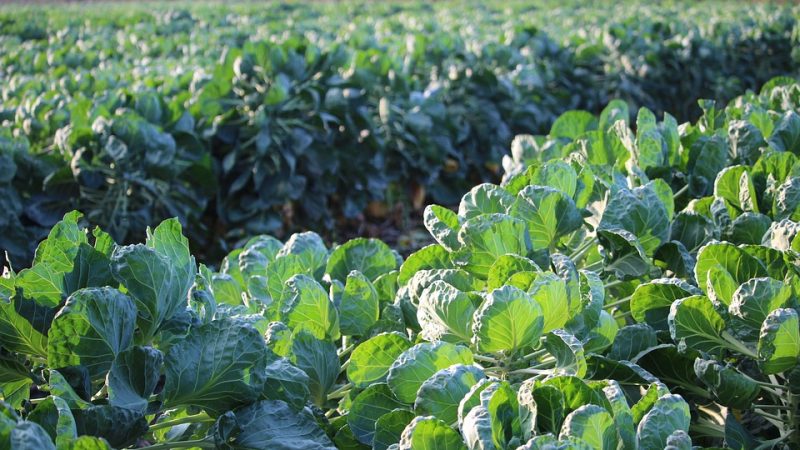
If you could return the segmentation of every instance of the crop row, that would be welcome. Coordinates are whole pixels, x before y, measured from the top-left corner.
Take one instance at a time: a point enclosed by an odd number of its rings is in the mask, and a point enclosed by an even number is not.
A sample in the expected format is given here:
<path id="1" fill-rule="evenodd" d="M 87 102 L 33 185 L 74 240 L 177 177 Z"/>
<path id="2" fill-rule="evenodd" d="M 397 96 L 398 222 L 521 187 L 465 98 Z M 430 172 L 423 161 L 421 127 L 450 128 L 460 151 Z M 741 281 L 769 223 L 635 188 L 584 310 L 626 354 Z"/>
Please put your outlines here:
<path id="1" fill-rule="evenodd" d="M 194 261 L 178 220 L 170 219 L 148 232 L 145 244 L 117 245 L 106 232 L 82 228 L 80 213 L 68 213 L 39 246 L 32 267 L 16 272 L 8 269 L 0 282 L 0 387 L 5 408 L 0 416 L 0 444 L 22 449 L 125 447 L 251 449 L 585 449 L 798 448 L 800 329 L 798 294 L 800 276 L 800 84 L 783 77 L 769 82 L 760 94 L 745 94 L 723 109 L 703 100 L 700 120 L 679 126 L 669 114 L 660 122 L 647 108 L 637 111 L 634 132 L 625 102 L 613 102 L 598 116 L 575 110 L 560 116 L 547 135 L 517 137 L 503 184 L 479 184 L 461 198 L 457 212 L 432 204 L 425 209 L 425 225 L 435 242 L 404 259 L 379 240 L 359 238 L 329 249 L 314 232 L 295 233 L 285 242 L 260 234 L 229 254 L 216 272 Z"/>
<path id="2" fill-rule="evenodd" d="M 76 208 L 122 243 L 134 241 L 151 224 L 173 216 L 186 225 L 193 250 L 204 260 L 214 261 L 252 234 L 270 233 L 284 238 L 297 229 L 332 230 L 336 222 L 359 217 L 366 210 L 381 218 L 394 203 L 422 205 L 421 198 L 452 206 L 471 185 L 500 178 L 499 162 L 516 134 L 546 132 L 561 113 L 577 108 L 596 113 L 611 99 L 624 99 L 634 111 L 642 105 L 657 113 L 669 110 L 680 122 L 698 117 L 695 98 L 727 100 L 776 76 L 796 71 L 796 8 L 742 3 L 671 4 L 651 6 L 580 7 L 579 2 L 542 2 L 539 8 L 520 2 L 497 7 L 474 3 L 476 14 L 466 17 L 450 5 L 289 5 L 221 7 L 201 6 L 174 11 L 136 9 L 85 16 L 88 11 L 57 8 L 50 13 L 13 7 L 0 12 L 0 197 L 5 214 L 0 219 L 0 246 L 19 267 L 32 260 L 34 246 L 66 212 Z"/>

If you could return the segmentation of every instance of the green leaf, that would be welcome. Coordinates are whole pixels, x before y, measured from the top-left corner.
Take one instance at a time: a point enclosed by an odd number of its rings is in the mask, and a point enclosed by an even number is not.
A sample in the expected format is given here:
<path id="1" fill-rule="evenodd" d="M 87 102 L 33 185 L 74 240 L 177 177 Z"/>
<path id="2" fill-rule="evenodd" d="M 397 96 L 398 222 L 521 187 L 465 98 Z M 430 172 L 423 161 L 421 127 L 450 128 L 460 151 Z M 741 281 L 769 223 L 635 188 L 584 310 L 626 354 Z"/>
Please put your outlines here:
<path id="1" fill-rule="evenodd" d="M 597 128 L 597 120 L 594 115 L 586 111 L 580 110 L 571 110 L 560 115 L 552 125 L 549 135 L 555 138 L 561 137 L 571 139 L 575 139 L 585 132 Z"/>
<path id="2" fill-rule="evenodd" d="M 347 369 L 347 378 L 358 388 L 364 388 L 372 384 L 385 381 L 391 366 L 400 355 L 411 347 L 411 343 L 406 337 L 396 333 L 381 333 L 358 345 L 352 352 Z"/>
<path id="3" fill-rule="evenodd" d="M 75 420 L 67 402 L 60 398 L 55 396 L 50 396 L 36 406 L 36 407 L 28 416 L 28 420 L 35 422 L 42 426 L 48 433 L 50 437 L 56 444 L 56 449 L 71 449 L 70 442 L 77 438 L 77 432 Z"/>
<path id="4" fill-rule="evenodd" d="M 573 375 L 578 377 L 582 377 L 586 374 L 587 368 L 583 345 L 576 337 L 562 330 L 554 330 L 545 336 L 543 345 L 547 350 L 556 360 L 556 365 L 552 372 L 556 375 Z"/>
<path id="5" fill-rule="evenodd" d="M 556 244 L 557 239 L 581 227 L 583 220 L 572 198 L 560 190 L 545 186 L 529 186 L 519 192 L 510 209 L 512 216 L 522 220 L 527 226 L 530 233 L 531 244 L 534 251 L 552 248 Z M 515 252 L 519 255 L 525 253 Z"/>
<path id="6" fill-rule="evenodd" d="M 670 240 L 682 242 L 686 249 L 694 254 L 704 245 L 712 240 L 717 232 L 716 228 L 710 219 L 700 214 L 690 211 L 685 210 L 677 214 L 671 224 L 671 229 Z"/>
<path id="7" fill-rule="evenodd" d="M 424 382 L 438 371 L 454 364 L 473 364 L 472 354 L 468 348 L 440 341 L 435 343 L 423 343 L 415 345 L 401 354 L 390 367 L 387 382 L 392 391 L 401 402 L 410 404 L 414 402 L 419 388 Z"/>
<path id="8" fill-rule="evenodd" d="M 339 318 L 335 307 L 324 288 L 317 281 L 306 275 L 295 275 L 286 282 L 288 289 L 288 294 L 281 306 L 281 313 L 282 321 L 293 330 L 305 330 L 310 332 L 318 339 L 336 339 L 340 336 L 339 325 Z M 352 304 L 356 299 L 351 297 L 347 302 L 350 308 L 349 313 L 353 313 Z M 377 306 L 377 294 L 372 288 L 373 298 L 373 306 Z M 355 287 L 354 283 L 351 288 L 351 295 Z M 377 314 L 377 310 L 373 311 Z"/>
<path id="9" fill-rule="evenodd" d="M 340 326 L 342 334 L 362 336 L 378 321 L 380 315 L 378 294 L 372 283 L 359 272 L 355 271 L 348 275 L 345 287 L 340 300 L 339 311 L 341 319 Z"/>
<path id="10" fill-rule="evenodd" d="M 424 225 L 434 239 L 443 247 L 449 251 L 455 251 L 460 245 L 457 237 L 460 226 L 458 215 L 452 211 L 439 205 L 428 205 L 424 211 Z"/>
<path id="11" fill-rule="evenodd" d="M 396 399 L 388 385 L 382 383 L 378 383 L 370 386 L 360 393 L 354 399 L 347 417 L 347 421 L 355 437 L 361 442 L 367 445 L 372 445 L 375 432 L 375 425 L 377 420 L 382 416 L 396 409 L 405 408 L 404 404 Z"/>
<path id="12" fill-rule="evenodd" d="M 193 329 L 187 337 L 173 345 L 166 354 L 164 368 L 166 379 L 163 392 L 166 405 L 175 406 L 193 405 L 205 409 L 214 415 L 248 402 L 257 397 L 262 390 L 264 382 L 263 369 L 266 365 L 266 347 L 260 333 L 249 325 L 231 320 L 216 320 Z"/>
<path id="13" fill-rule="evenodd" d="M 643 449 L 648 448 L 664 448 L 667 444 L 667 439 L 677 430 L 688 432 L 689 428 L 690 418 L 689 406 L 680 396 L 670 394 L 662 396 L 658 399 L 650 410 L 639 423 L 637 431 L 638 447 Z"/>
<path id="14" fill-rule="evenodd" d="M 755 341 L 762 324 L 768 315 L 773 311 L 779 308 L 787 307 L 794 297 L 792 286 L 771 278 L 754 278 L 740 285 L 734 293 L 729 309 L 733 319 L 732 327 L 736 327 L 739 333 Z"/>
<path id="15" fill-rule="evenodd" d="M 568 295 L 566 283 L 556 275 L 550 272 L 546 272 L 539 275 L 530 287 L 528 291 L 530 296 L 541 308 L 543 318 L 544 322 L 542 331 L 546 333 L 556 329 L 561 328 L 571 319 L 570 312 L 573 308 Z"/>
<path id="16" fill-rule="evenodd" d="M 351 240 L 335 249 L 331 252 L 327 263 L 326 272 L 333 279 L 345 281 L 348 274 L 354 270 L 358 270 L 371 281 L 383 274 L 394 270 L 398 267 L 398 263 L 392 250 L 381 240 L 359 238 Z"/>
<path id="17" fill-rule="evenodd" d="M 226 413 L 218 419 L 213 428 L 213 434 L 216 447 L 231 450 L 263 449 L 288 450 L 304 449 L 315 450 L 336 450 L 336 448 L 317 423 L 311 412 L 306 409 L 297 414 L 285 402 L 278 400 L 263 400 Z"/>
<path id="18" fill-rule="evenodd" d="M 379 417 L 375 423 L 375 431 L 372 448 L 374 450 L 387 450 L 393 444 L 399 443 L 403 431 L 409 423 L 413 420 L 415 416 L 413 412 L 403 409 L 396 409 Z"/>
<path id="19" fill-rule="evenodd" d="M 432 417 L 415 417 L 403 431 L 399 444 L 398 450 L 467 450 L 459 434 L 442 421 Z"/>
<path id="20" fill-rule="evenodd" d="M 465 222 L 458 235 L 458 239 L 462 247 L 456 255 L 456 262 L 464 266 L 466 270 L 481 279 L 486 279 L 491 266 L 499 256 L 507 254 L 527 255 L 530 245 L 530 241 L 525 224 L 520 220 L 504 214 L 489 214 L 476 217 Z"/>
<path id="21" fill-rule="evenodd" d="M 698 377 L 706 384 L 718 403 L 722 405 L 741 410 L 749 409 L 757 397 L 761 392 L 761 388 L 754 381 L 731 366 L 724 366 L 716 361 L 697 358 L 694 364 L 694 370 Z"/>
<path id="22" fill-rule="evenodd" d="M 618 279 L 625 280 L 642 277 L 649 272 L 651 268 L 650 260 L 638 239 L 631 232 L 621 229 L 603 229 L 597 231 L 598 240 L 602 247 L 602 252 L 604 267 L 604 271 L 608 272 Z"/>
<path id="23" fill-rule="evenodd" d="M 678 345 L 680 350 L 684 351 L 689 349 L 702 351 L 714 355 L 720 355 L 723 350 L 729 346 L 721 336 L 725 327 L 725 323 L 721 316 L 716 312 L 711 302 L 707 297 L 696 295 L 677 300 L 672 304 L 668 318 L 669 327 L 672 338 Z"/>
<path id="24" fill-rule="evenodd" d="M 424 338 L 430 341 L 444 339 L 449 335 L 455 336 L 454 341 L 466 343 L 471 343 L 473 318 L 475 307 L 471 298 L 467 295 L 444 281 L 438 280 L 432 283 L 425 289 L 420 297 L 419 306 L 417 312 L 417 318 L 422 328 L 421 332 Z"/>
<path id="25" fill-rule="evenodd" d="M 90 435 L 100 437 L 106 440 L 112 447 L 121 448 L 132 445 L 148 428 L 148 423 L 142 414 L 136 411 L 109 405 L 98 405 L 82 409 L 72 410 L 75 420 L 78 435 Z"/>
<path id="26" fill-rule="evenodd" d="M 475 313 L 473 325 L 474 341 L 479 351 L 491 353 L 502 352 L 512 353 L 519 349 L 535 345 L 543 332 L 544 320 L 542 308 L 531 296 L 519 289 L 512 286 L 505 286 L 490 293 L 487 298 Z"/>
<path id="27" fill-rule="evenodd" d="M 57 450 L 46 430 L 36 423 L 28 421 L 22 421 L 16 425 L 11 432 L 9 441 L 11 449 L 18 450 Z"/>
<path id="28" fill-rule="evenodd" d="M 469 448 L 505 448 L 509 446 L 509 441 L 515 436 L 519 436 L 522 430 L 519 415 L 520 408 L 516 393 L 506 381 L 491 383 L 479 393 L 480 404 L 472 408 L 463 420 L 462 429 L 463 434 Z"/>
<path id="29" fill-rule="evenodd" d="M 290 255 L 278 258 L 266 267 L 266 288 L 271 301 L 270 308 L 279 308 L 291 294 L 291 291 L 287 281 L 293 277 L 300 274 L 311 275 L 308 269 L 302 265 L 299 256 L 295 255 Z M 274 320 L 278 320 L 277 316 Z"/>
<path id="30" fill-rule="evenodd" d="M 675 278 L 661 278 L 638 286 L 632 295 L 630 303 L 631 316 L 638 322 L 647 324 L 659 331 L 665 331 L 669 329 L 667 319 L 671 305 L 676 300 L 701 293 L 698 289 L 682 280 Z"/>
<path id="31" fill-rule="evenodd" d="M 778 151 L 790 152 L 797 154 L 800 147 L 800 117 L 793 111 L 789 110 L 783 114 L 776 124 L 768 140 L 770 147 Z"/>
<path id="32" fill-rule="evenodd" d="M 618 443 L 618 437 L 613 419 L 609 413 L 602 407 L 595 405 L 585 405 L 580 407 L 568 415 L 563 424 L 559 437 L 562 439 L 569 437 L 576 437 L 588 443 L 592 448 L 606 450 L 616 450 Z"/>
<path id="33" fill-rule="evenodd" d="M 451 260 L 450 253 L 443 246 L 436 244 L 431 244 L 411 254 L 403 263 L 400 268 L 397 282 L 401 285 L 405 285 L 413 276 L 417 271 L 425 269 L 449 269 L 453 267 Z"/>
<path id="34" fill-rule="evenodd" d="M 46 333 L 57 310 L 39 304 L 32 300 L 17 295 L 7 299 L 0 295 L 0 337 L 6 349 L 24 354 L 45 358 L 47 354 L 47 337 Z M 30 322 L 28 318 L 33 319 L 39 318 L 39 321 Z M 41 323 L 43 318 L 45 323 Z"/>
<path id="35" fill-rule="evenodd" d="M 544 162 L 541 166 L 536 167 L 530 177 L 530 184 L 534 185 L 554 188 L 564 193 L 568 198 L 574 198 L 577 188 L 578 180 L 578 176 L 574 168 L 567 162 L 556 159 Z"/>
<path id="36" fill-rule="evenodd" d="M 487 287 L 490 291 L 501 287 L 514 275 L 521 272 L 540 272 L 539 267 L 531 260 L 525 257 L 516 255 L 509 254 L 500 256 L 491 266 L 488 274 Z"/>
<path id="37" fill-rule="evenodd" d="M 294 409 L 298 411 L 302 410 L 309 398 L 310 394 L 309 384 L 311 380 L 305 372 L 291 364 L 287 358 L 278 358 L 267 365 L 265 371 L 266 379 L 262 396 L 269 400 L 280 400 L 285 402 Z"/>
<path id="38" fill-rule="evenodd" d="M 319 406 L 324 404 L 327 398 L 327 393 L 334 384 L 341 370 L 341 366 L 335 345 L 328 340 L 317 339 L 314 335 L 304 330 L 294 333 L 289 360 L 297 367 L 305 372 L 310 379 L 309 388 L 313 402 Z"/>
<path id="39" fill-rule="evenodd" d="M 159 381 L 164 358 L 160 351 L 151 347 L 143 347 L 135 346 L 117 355 L 111 367 L 107 380 L 109 405 L 135 410 L 144 413 L 150 397 L 155 390 Z"/>
<path id="40" fill-rule="evenodd" d="M 126 350 L 132 345 L 136 315 L 136 307 L 130 298 L 113 288 L 86 288 L 76 292 L 69 297 L 65 305 L 56 316 L 49 331 L 48 348 L 48 364 L 55 368 L 82 365 L 87 368 L 93 380 L 105 376 L 117 355 Z"/>
<path id="41" fill-rule="evenodd" d="M 612 193 L 610 200 L 603 214 L 598 230 L 610 230 L 623 229 L 633 234 L 638 239 L 646 255 L 652 255 L 658 246 L 669 239 L 669 216 L 667 208 L 659 197 L 653 182 L 632 190 L 620 189 Z"/>
<path id="42" fill-rule="evenodd" d="M 536 387 L 533 391 L 533 396 L 537 407 L 536 414 L 536 422 L 540 431 L 559 432 L 566 413 L 565 396 L 557 387 L 544 385 Z"/>
<path id="43" fill-rule="evenodd" d="M 417 415 L 433 416 L 447 423 L 454 423 L 458 417 L 458 406 L 461 401 L 475 384 L 485 376 L 482 370 L 477 367 L 458 364 L 438 371 L 421 385 L 416 397 L 414 408 Z"/>
<path id="44" fill-rule="evenodd" d="M 727 274 L 737 286 L 753 278 L 767 276 L 765 267 L 758 260 L 732 244 L 723 242 L 714 242 L 702 247 L 698 254 L 695 270 L 695 276 L 699 288 L 709 295 L 709 279 L 713 280 L 718 277 L 709 278 L 709 271 L 715 268 L 720 269 L 723 274 Z M 724 306 L 729 306 L 732 300 L 733 291 L 727 292 L 714 289 L 717 298 Z"/>
<path id="45" fill-rule="evenodd" d="M 617 435 L 623 448 L 635 448 L 636 444 L 636 436 L 632 412 L 628 404 L 625 392 L 620 384 L 616 381 L 608 379 L 607 386 L 602 389 L 611 406 L 611 410 Z"/>
<path id="46" fill-rule="evenodd" d="M 465 221 L 484 214 L 507 213 L 509 207 L 514 201 L 514 196 L 504 189 L 499 186 L 487 183 L 483 183 L 474 187 L 466 194 L 462 198 L 458 210 L 458 216 L 461 220 Z"/>
<path id="47" fill-rule="evenodd" d="M 194 273 L 187 282 L 188 271 L 164 254 L 150 247 L 139 244 L 123 247 L 117 247 L 112 254 L 112 274 L 127 290 L 130 296 L 135 300 L 138 311 L 137 324 L 145 336 L 149 338 L 155 335 L 163 323 L 171 318 L 186 307 L 188 290 L 194 279 Z"/>
<path id="48" fill-rule="evenodd" d="M 658 338 L 655 330 L 646 324 L 635 324 L 626 326 L 620 329 L 615 338 L 612 347 L 607 356 L 612 360 L 623 361 L 630 361 L 641 352 L 658 344 Z"/>
<path id="49" fill-rule="evenodd" d="M 302 267 L 306 268 L 316 278 L 320 277 L 328 259 L 328 251 L 321 237 L 317 234 L 313 232 L 304 232 L 302 233 L 296 233 L 291 236 L 277 254 L 276 257 L 282 257 L 292 255 L 297 256 Z"/>
<path id="50" fill-rule="evenodd" d="M 766 317 L 760 331 L 760 337 L 758 343 L 758 356 L 760 365 L 765 374 L 772 374 L 787 371 L 796 365 L 800 356 L 800 321 L 796 310 L 787 308 L 781 308 L 773 311 Z"/>

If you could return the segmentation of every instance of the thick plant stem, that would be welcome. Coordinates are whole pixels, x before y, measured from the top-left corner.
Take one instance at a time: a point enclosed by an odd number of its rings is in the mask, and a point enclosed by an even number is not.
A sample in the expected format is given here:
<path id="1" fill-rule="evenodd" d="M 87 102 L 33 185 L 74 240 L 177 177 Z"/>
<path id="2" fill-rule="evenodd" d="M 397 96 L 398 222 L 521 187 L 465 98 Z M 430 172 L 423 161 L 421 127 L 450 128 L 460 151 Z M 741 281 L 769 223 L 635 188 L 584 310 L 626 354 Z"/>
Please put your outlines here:
<path id="1" fill-rule="evenodd" d="M 690 185 L 686 184 L 679 190 L 673 194 L 673 199 L 676 199 L 682 195 L 688 190 L 689 186 Z"/>
<path id="2" fill-rule="evenodd" d="M 154 424 L 149 427 L 151 431 L 175 426 L 188 423 L 208 423 L 216 421 L 204 412 L 199 414 L 193 415 L 165 421 Z"/>
<path id="3" fill-rule="evenodd" d="M 168 442 L 160 443 L 140 448 L 140 450 L 167 450 L 179 448 L 189 448 L 198 447 L 204 449 L 213 449 L 217 446 L 212 442 L 206 439 L 197 439 L 199 440 L 184 441 Z"/>

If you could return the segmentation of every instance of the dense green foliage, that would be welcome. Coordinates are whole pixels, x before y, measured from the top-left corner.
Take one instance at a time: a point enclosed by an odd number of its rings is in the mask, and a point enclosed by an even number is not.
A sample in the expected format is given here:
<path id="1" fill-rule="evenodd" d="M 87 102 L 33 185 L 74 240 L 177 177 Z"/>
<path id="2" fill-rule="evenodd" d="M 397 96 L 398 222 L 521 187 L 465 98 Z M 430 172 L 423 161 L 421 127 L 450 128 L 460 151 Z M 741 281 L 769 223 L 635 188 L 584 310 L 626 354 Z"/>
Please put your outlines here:
<path id="1" fill-rule="evenodd" d="M 313 232 L 294 234 L 285 242 L 260 234 L 229 254 L 216 272 L 194 262 L 178 220 L 170 219 L 147 233 L 146 244 L 116 245 L 104 231 L 82 229 L 80 213 L 68 213 L 39 246 L 32 267 L 0 277 L 0 388 L 5 405 L 0 418 L 0 447 L 69 449 L 119 447 L 253 449 L 585 449 L 798 448 L 800 403 L 800 190 L 800 84 L 783 77 L 769 82 L 760 94 L 747 94 L 723 108 L 702 100 L 703 115 L 696 122 L 680 125 L 668 114 L 661 122 L 647 109 L 638 110 L 633 131 L 626 104 L 613 101 L 599 117 L 576 110 L 560 116 L 547 135 L 517 137 L 503 185 L 479 184 L 461 198 L 457 212 L 432 204 L 425 209 L 425 225 L 436 242 L 403 259 L 379 240 L 358 239 L 330 248 Z"/>
<path id="2" fill-rule="evenodd" d="M 284 237 L 298 228 L 331 229 L 335 221 L 359 216 L 371 202 L 402 203 L 425 196 L 440 204 L 453 205 L 472 184 L 499 179 L 499 162 L 517 133 L 545 133 L 563 111 L 579 108 L 596 113 L 613 98 L 627 101 L 635 112 L 641 105 L 659 114 L 667 110 L 681 121 L 698 118 L 697 97 L 726 101 L 748 89 L 758 89 L 768 78 L 797 71 L 796 7 L 727 2 L 661 2 L 655 6 L 544 0 L 532 5 L 528 2 L 471 3 L 467 8 L 446 3 L 355 4 L 186 5 L 185 9 L 144 6 L 104 7 L 93 14 L 78 5 L 45 11 L 14 6 L 0 10 L 0 197 L 5 213 L 0 221 L 0 246 L 18 267 L 30 263 L 35 245 L 66 212 L 76 208 L 122 243 L 135 241 L 147 226 L 169 217 L 179 217 L 199 258 L 213 260 L 250 235 L 268 233 Z"/>

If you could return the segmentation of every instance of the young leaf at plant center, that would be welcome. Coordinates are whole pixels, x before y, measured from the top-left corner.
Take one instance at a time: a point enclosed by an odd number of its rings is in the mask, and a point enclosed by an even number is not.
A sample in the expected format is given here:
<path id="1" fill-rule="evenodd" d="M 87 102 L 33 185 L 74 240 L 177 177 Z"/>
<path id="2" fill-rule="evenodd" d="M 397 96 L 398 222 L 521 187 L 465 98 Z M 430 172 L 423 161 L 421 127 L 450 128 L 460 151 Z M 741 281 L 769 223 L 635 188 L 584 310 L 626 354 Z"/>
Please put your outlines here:
<path id="1" fill-rule="evenodd" d="M 350 336 L 363 336 L 378 320 L 380 315 L 378 294 L 372 283 L 359 272 L 353 271 L 347 277 L 345 288 L 342 294 L 339 306 L 340 325 L 341 333 Z"/>
<path id="2" fill-rule="evenodd" d="M 459 450 L 467 450 L 460 435 L 445 423 L 433 417 L 416 417 L 404 428 L 397 450 L 436 449 Z"/>
<path id="3" fill-rule="evenodd" d="M 474 341 L 479 351 L 490 353 L 506 352 L 510 354 L 519 349 L 535 345 L 543 332 L 544 322 L 542 307 L 524 291 L 511 286 L 507 286 L 492 291 L 474 315 L 473 327 Z"/>
<path id="4" fill-rule="evenodd" d="M 526 223 L 529 231 L 533 251 L 550 249 L 554 246 L 558 238 L 578 229 L 583 223 L 582 218 L 571 197 L 559 190 L 545 186 L 528 186 L 519 193 L 510 210 L 512 216 L 522 220 Z"/>
<path id="5" fill-rule="evenodd" d="M 424 338 L 430 341 L 435 341 L 441 339 L 463 343 L 470 343 L 473 335 L 472 326 L 475 307 L 469 295 L 462 292 L 444 281 L 438 280 L 430 284 L 421 294 L 417 311 L 417 318 L 422 328 L 421 333 Z M 452 335 L 452 339 L 447 338 Z"/>

